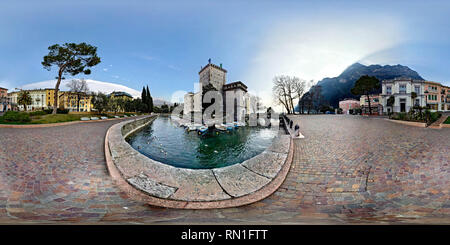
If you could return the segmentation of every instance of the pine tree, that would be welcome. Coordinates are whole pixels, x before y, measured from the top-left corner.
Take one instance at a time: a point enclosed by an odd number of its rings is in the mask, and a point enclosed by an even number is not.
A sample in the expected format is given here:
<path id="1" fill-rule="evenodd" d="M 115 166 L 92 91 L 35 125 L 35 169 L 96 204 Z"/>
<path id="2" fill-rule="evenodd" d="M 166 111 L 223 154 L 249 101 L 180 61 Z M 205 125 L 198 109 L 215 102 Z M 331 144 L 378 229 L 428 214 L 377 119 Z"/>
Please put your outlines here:
<path id="1" fill-rule="evenodd" d="M 150 94 L 150 92 L 147 84 L 146 93 L 146 99 L 147 99 L 146 103 L 148 107 L 148 111 L 149 113 L 153 112 L 153 100 Z"/>
<path id="2" fill-rule="evenodd" d="M 145 87 L 145 85 L 142 90 L 141 97 L 141 103 L 144 104 L 148 104 L 146 103 L 147 99 L 147 95 Z M 146 112 L 145 110 L 144 112 Z"/>

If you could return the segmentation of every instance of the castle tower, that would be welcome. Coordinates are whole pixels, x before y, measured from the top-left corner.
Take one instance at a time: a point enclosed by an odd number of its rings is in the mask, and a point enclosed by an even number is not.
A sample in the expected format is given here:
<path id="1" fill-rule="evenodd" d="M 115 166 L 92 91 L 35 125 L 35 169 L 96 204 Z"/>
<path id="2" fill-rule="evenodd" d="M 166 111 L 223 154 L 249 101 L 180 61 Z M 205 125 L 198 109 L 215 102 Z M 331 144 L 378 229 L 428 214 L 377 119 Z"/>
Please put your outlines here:
<path id="1" fill-rule="evenodd" d="M 216 65 L 211 63 L 211 59 L 209 59 L 209 63 L 204 67 L 200 69 L 199 76 L 200 89 L 210 83 L 219 91 L 222 91 L 223 86 L 226 82 L 226 76 L 227 70 L 226 70 L 222 68 L 222 64 L 219 66 Z"/>

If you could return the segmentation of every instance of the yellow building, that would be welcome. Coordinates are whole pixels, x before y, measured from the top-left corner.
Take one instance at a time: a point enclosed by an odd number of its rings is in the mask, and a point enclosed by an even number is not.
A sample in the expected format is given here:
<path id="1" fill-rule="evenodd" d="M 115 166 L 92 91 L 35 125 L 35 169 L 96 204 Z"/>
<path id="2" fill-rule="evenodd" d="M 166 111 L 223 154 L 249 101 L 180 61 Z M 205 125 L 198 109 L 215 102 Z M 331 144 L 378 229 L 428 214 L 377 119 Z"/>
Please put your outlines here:
<path id="1" fill-rule="evenodd" d="M 45 90 L 46 98 L 47 107 L 49 108 L 54 106 L 54 94 L 55 89 L 50 88 L 46 88 Z M 60 91 L 59 94 L 61 93 Z"/>
<path id="2" fill-rule="evenodd" d="M 82 112 L 89 112 L 92 110 L 93 106 L 91 102 L 92 95 L 81 93 L 78 95 L 78 93 L 74 92 L 61 92 L 60 90 L 59 94 L 58 99 L 59 97 L 58 106 L 60 108 L 67 109 L 70 111 L 76 111 L 78 110 L 78 106 L 77 101 L 79 95 L 79 111 Z"/>

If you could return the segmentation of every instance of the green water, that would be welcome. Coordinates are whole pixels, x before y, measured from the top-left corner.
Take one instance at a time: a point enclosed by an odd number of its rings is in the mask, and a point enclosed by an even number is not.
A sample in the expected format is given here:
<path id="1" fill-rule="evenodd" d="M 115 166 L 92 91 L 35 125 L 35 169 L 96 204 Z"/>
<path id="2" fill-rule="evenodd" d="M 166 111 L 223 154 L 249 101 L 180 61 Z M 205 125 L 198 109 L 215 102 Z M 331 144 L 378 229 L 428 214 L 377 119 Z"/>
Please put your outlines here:
<path id="1" fill-rule="evenodd" d="M 201 137 L 195 132 L 188 133 L 184 128 L 180 127 L 168 117 L 160 117 L 142 130 L 126 138 L 128 143 L 135 149 L 150 158 L 163 163 L 177 167 L 197 169 L 207 169 L 227 166 L 242 162 L 264 151 L 272 143 L 273 139 L 278 133 L 277 129 L 254 127 L 241 127 L 230 132 L 207 131 L 209 132 Z"/>

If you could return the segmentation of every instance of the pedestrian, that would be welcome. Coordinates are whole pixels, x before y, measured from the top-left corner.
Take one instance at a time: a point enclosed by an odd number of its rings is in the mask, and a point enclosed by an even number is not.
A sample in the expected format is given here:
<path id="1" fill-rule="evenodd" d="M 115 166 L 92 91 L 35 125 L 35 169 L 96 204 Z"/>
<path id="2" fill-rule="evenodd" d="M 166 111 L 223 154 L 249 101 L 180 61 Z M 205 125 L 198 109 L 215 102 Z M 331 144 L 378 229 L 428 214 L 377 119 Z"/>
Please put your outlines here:
<path id="1" fill-rule="evenodd" d="M 295 132 L 294 130 L 295 133 L 294 134 L 295 137 L 299 137 L 300 131 L 299 130 L 299 126 L 297 123 L 294 128 Z"/>

